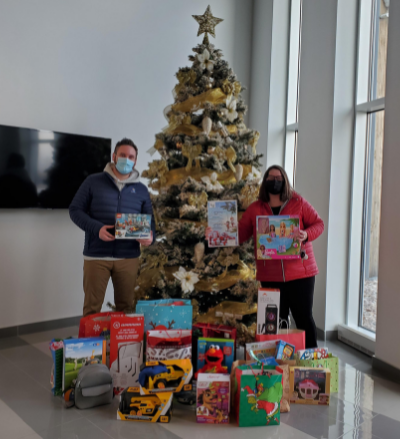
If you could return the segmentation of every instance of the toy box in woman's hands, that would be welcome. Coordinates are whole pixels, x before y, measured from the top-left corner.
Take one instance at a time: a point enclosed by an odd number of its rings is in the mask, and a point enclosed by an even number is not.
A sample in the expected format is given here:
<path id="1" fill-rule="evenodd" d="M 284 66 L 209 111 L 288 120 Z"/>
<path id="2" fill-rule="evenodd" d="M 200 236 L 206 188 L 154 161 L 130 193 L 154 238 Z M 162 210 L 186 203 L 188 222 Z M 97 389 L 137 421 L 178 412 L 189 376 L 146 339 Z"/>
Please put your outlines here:
<path id="1" fill-rule="evenodd" d="M 317 405 L 329 405 L 330 399 L 330 385 L 331 373 L 329 369 L 319 368 L 291 367 L 290 370 L 290 403 Z"/>

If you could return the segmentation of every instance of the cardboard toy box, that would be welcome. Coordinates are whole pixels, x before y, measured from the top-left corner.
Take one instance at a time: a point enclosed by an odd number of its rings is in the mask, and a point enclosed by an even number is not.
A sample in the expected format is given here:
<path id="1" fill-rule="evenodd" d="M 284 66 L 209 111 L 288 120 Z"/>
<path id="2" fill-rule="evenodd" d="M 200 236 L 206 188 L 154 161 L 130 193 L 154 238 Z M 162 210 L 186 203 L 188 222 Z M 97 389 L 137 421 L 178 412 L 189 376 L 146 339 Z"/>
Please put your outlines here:
<path id="1" fill-rule="evenodd" d="M 279 329 L 279 318 L 280 296 L 280 289 L 274 289 L 262 288 L 258 290 L 257 315 L 257 334 L 277 334 Z"/>
<path id="2" fill-rule="evenodd" d="M 290 367 L 290 403 L 316 405 L 329 405 L 330 401 L 330 387 L 331 373 L 329 369 L 320 368 Z"/>
<path id="3" fill-rule="evenodd" d="M 230 403 L 230 376 L 223 374 L 199 374 L 197 381 L 197 401 L 196 418 L 198 423 L 224 424 L 229 423 Z"/>
<path id="4" fill-rule="evenodd" d="M 198 344 L 197 373 L 230 373 L 233 361 L 234 361 L 234 345 L 235 341 L 230 339 L 204 338 L 202 337 L 198 339 Z"/>
<path id="5" fill-rule="evenodd" d="M 273 340 L 269 341 L 248 343 L 246 345 L 246 361 L 254 360 L 254 355 L 261 360 L 265 358 L 271 357 L 275 357 L 276 351 L 276 347 L 280 340 Z M 252 351 L 253 355 L 250 355 Z"/>
<path id="6" fill-rule="evenodd" d="M 167 392 L 178 393 L 182 391 L 188 391 L 192 390 L 191 380 L 193 375 L 193 369 L 191 361 L 192 360 L 186 359 L 178 360 L 174 360 L 154 361 L 146 362 L 140 373 L 139 384 L 141 385 L 143 392 L 150 394 L 155 394 Z"/>
<path id="7" fill-rule="evenodd" d="M 138 387 L 130 387 L 124 390 L 120 396 L 120 402 L 117 413 L 117 419 L 126 421 L 147 422 L 155 423 L 156 422 L 166 423 L 170 422 L 171 416 L 171 409 L 173 397 L 173 392 L 167 392 L 152 394 L 146 393 L 145 389 Z"/>
<path id="8" fill-rule="evenodd" d="M 144 315 L 131 315 L 117 317 L 112 316 L 110 332 L 111 334 L 110 360 L 110 369 L 113 379 L 114 389 L 116 394 L 120 393 L 124 388 L 137 386 L 140 372 L 140 367 L 143 362 L 143 345 L 144 323 Z"/>
<path id="9" fill-rule="evenodd" d="M 145 214 L 119 213 L 116 214 L 115 233 L 115 239 L 151 239 L 151 215 Z"/>

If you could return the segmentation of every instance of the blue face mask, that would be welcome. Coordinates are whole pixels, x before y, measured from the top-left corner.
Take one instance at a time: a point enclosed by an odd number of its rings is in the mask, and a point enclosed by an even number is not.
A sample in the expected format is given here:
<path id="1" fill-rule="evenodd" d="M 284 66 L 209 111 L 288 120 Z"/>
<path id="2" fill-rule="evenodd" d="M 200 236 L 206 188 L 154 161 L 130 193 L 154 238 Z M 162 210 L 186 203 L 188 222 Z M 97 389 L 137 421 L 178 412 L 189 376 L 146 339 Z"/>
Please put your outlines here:
<path id="1" fill-rule="evenodd" d="M 121 157 L 117 159 L 116 168 L 120 173 L 125 175 L 131 173 L 134 165 L 135 165 L 135 162 L 130 160 L 126 158 Z"/>

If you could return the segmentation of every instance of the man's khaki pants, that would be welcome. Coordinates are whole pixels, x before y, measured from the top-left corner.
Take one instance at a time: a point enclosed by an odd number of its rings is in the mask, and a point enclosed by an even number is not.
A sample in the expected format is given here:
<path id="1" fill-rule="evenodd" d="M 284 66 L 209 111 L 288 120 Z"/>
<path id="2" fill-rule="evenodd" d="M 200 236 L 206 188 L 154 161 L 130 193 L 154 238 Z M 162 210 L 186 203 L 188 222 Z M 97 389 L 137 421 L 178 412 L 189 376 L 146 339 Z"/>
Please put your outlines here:
<path id="1" fill-rule="evenodd" d="M 85 294 L 83 312 L 83 316 L 100 312 L 104 301 L 106 289 L 111 276 L 114 289 L 114 300 L 117 311 L 123 311 L 132 306 L 134 298 L 134 291 L 136 284 L 137 274 L 139 263 L 139 258 L 134 258 L 130 259 L 124 259 L 115 261 L 93 260 L 84 260 L 84 265 L 83 286 Z"/>

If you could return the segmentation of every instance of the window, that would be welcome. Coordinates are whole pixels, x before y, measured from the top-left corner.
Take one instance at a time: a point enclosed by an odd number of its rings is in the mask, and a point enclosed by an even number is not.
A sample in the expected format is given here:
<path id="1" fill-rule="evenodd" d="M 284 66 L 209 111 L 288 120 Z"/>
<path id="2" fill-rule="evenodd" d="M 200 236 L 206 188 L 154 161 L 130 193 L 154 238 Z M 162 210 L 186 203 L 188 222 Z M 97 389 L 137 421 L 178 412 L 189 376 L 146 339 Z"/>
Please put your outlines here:
<path id="1" fill-rule="evenodd" d="M 379 257 L 379 244 L 381 197 L 382 167 L 384 136 L 384 119 L 387 41 L 388 37 L 389 0 L 364 0 L 360 2 L 359 34 L 358 39 L 359 43 L 356 117 L 355 118 L 355 142 L 354 146 L 351 233 L 348 302 L 348 324 L 374 332 L 376 328 L 376 313 L 378 289 Z"/>
<path id="2" fill-rule="evenodd" d="M 301 33 L 301 12 L 302 0 L 291 0 L 290 30 L 289 51 L 288 76 L 288 91 L 287 104 L 286 133 L 285 156 L 284 166 L 293 187 L 295 186 L 296 157 L 297 153 L 298 115 L 298 107 L 300 72 Z"/>

